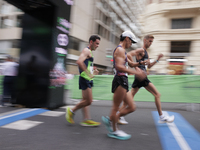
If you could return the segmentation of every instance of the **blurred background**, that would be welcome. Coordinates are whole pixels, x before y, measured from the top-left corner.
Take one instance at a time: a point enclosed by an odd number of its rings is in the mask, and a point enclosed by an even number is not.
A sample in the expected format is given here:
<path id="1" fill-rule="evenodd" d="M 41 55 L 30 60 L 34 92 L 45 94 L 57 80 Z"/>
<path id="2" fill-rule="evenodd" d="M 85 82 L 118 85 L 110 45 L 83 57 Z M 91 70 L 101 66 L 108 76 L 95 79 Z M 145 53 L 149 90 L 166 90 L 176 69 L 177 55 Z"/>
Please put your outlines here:
<path id="1" fill-rule="evenodd" d="M 113 144 L 114 141 L 110 141 L 102 136 L 101 127 L 92 132 L 93 129 L 80 128 L 78 125 L 71 127 L 66 124 L 64 119 L 65 109 L 58 109 L 54 112 L 50 111 L 49 115 L 39 116 L 35 115 L 31 118 L 24 119 L 30 115 L 23 112 L 30 112 L 32 117 L 33 111 L 19 109 L 1 108 L 9 106 L 16 107 L 55 109 L 65 105 L 72 106 L 82 100 L 82 92 L 79 88 L 79 71 L 76 63 L 82 50 L 87 47 L 89 38 L 92 34 L 96 34 L 101 37 L 100 46 L 93 52 L 94 58 L 94 68 L 99 69 L 99 75 L 95 75 L 94 82 L 94 86 L 92 89 L 94 104 L 98 107 L 91 107 L 91 111 L 94 118 L 100 119 L 102 115 L 108 114 L 109 109 L 103 106 L 112 106 L 113 93 L 111 93 L 111 88 L 113 77 L 113 62 L 112 57 L 113 51 L 118 44 L 121 33 L 126 30 L 131 30 L 136 36 L 138 43 L 132 45 L 127 51 L 141 47 L 144 35 L 151 34 L 155 37 L 154 41 L 148 51 L 150 57 L 150 61 L 155 61 L 160 53 L 164 54 L 160 61 L 148 71 L 148 78 L 156 87 L 161 95 L 162 108 L 169 110 L 169 114 L 175 114 L 176 118 L 175 124 L 170 127 L 170 130 L 178 131 L 172 135 L 169 130 L 165 125 L 160 126 L 167 130 L 157 129 L 163 132 L 161 136 L 171 141 L 166 141 L 167 145 L 174 146 L 177 142 L 173 141 L 173 135 L 180 143 L 183 141 L 184 146 L 179 148 L 187 149 L 187 142 L 199 149 L 199 135 L 192 127 L 193 126 L 200 132 L 199 124 L 200 120 L 199 116 L 200 108 L 200 0 L 0 0 L 0 94 L 1 126 L 8 121 L 11 128 L 12 119 L 15 127 L 19 127 L 21 131 L 16 130 L 1 129 L 1 149 L 29 149 L 45 149 L 63 149 L 80 149 L 84 149 L 82 145 L 89 147 L 88 149 L 96 148 L 100 141 L 104 142 L 98 149 L 114 146 L 115 149 L 127 149 L 132 147 L 135 140 L 134 149 L 162 149 L 161 144 L 166 143 L 162 139 L 160 145 L 158 136 L 152 121 L 151 111 L 155 109 L 155 97 L 143 87 L 138 92 L 134 98 L 138 109 L 136 114 L 132 117 L 127 116 L 128 121 L 134 121 L 134 125 L 126 126 L 126 130 L 132 131 L 133 139 L 129 144 L 124 145 L 118 142 Z M 13 76 L 17 76 L 12 85 L 13 90 L 5 93 L 5 65 L 7 56 L 13 56 L 17 71 Z M 38 127 L 27 131 L 20 127 L 30 127 L 31 124 L 37 125 L 42 124 Z M 134 75 L 128 75 L 129 88 L 130 90 L 134 79 Z M 194 113 L 179 111 L 179 109 L 183 109 L 199 112 Z M 20 124 L 14 122 L 19 119 L 24 122 Z M 157 120 L 152 112 L 157 128 Z M 96 139 L 91 133 L 100 136 Z M 82 116 L 77 113 L 78 120 Z M 146 141 L 142 145 L 141 141 Z M 94 139 L 99 141 L 95 143 Z M 93 141 L 89 143 L 85 142 Z"/>
<path id="2" fill-rule="evenodd" d="M 63 95 L 63 86 L 66 91 L 71 91 L 64 96 L 73 99 L 81 99 L 81 94 L 78 88 L 78 67 L 76 63 L 82 50 L 88 45 L 88 39 L 92 34 L 96 34 L 100 36 L 101 40 L 99 48 L 94 53 L 94 67 L 99 70 L 99 76 L 94 79 L 95 85 L 93 89 L 94 99 L 99 100 L 112 100 L 112 94 L 110 90 L 113 76 L 108 76 L 113 74 L 113 68 L 112 55 L 113 51 L 118 44 L 121 33 L 126 30 L 131 30 L 136 36 L 138 43 L 134 44 L 127 51 L 133 50 L 142 46 L 143 36 L 147 34 L 152 34 L 155 38 L 153 43 L 148 50 L 150 61 L 155 61 L 160 53 L 164 53 L 164 57 L 153 67 L 148 71 L 149 77 L 157 87 L 163 97 L 162 101 L 167 102 L 176 102 L 199 103 L 200 65 L 200 4 L 199 0 L 61 0 L 57 1 L 49 0 L 25 0 L 26 4 L 21 0 L 17 1 L 9 0 L 0 0 L 0 71 L 7 55 L 14 57 L 16 62 L 21 61 L 18 66 L 23 66 L 24 61 L 29 61 L 27 55 L 21 55 L 22 53 L 26 54 L 26 47 L 29 47 L 28 41 L 24 35 L 29 35 L 29 32 L 38 34 L 36 40 L 42 45 L 46 43 L 48 49 L 41 49 L 34 47 L 29 51 L 31 55 L 37 53 L 37 57 L 41 62 L 34 67 L 41 67 L 37 77 L 41 75 L 41 71 L 45 71 L 42 80 L 37 80 L 38 83 L 32 87 L 34 90 L 44 85 L 47 97 L 45 99 L 53 98 L 50 105 L 60 106 L 63 102 L 56 104 L 58 100 L 64 97 L 58 98 L 59 95 Z M 20 7 L 26 10 L 30 13 L 33 10 L 37 10 L 37 16 L 45 13 L 46 24 L 40 22 L 28 21 L 32 18 L 19 8 Z M 136 97 L 135 101 L 154 101 L 153 97 L 149 99 L 149 93 L 142 90 Z M 41 95 L 42 90 L 38 90 L 37 98 L 30 95 L 36 95 L 31 89 L 26 94 L 25 100 L 33 97 L 32 101 L 44 99 Z M 65 9 L 70 16 L 69 21 L 62 15 Z M 34 24 L 37 22 L 41 28 L 37 28 L 37 30 L 32 31 Z M 22 90 L 27 89 L 29 83 L 25 86 L 21 86 L 22 80 L 17 84 L 20 85 Z M 53 26 L 60 32 L 57 37 L 54 31 L 52 33 Z M 62 11 L 59 15 L 52 13 L 61 8 L 62 5 Z M 10 1 L 20 6 L 16 7 L 7 2 Z M 39 35 L 44 33 L 45 43 L 40 41 L 44 38 Z M 134 76 L 129 78 L 131 87 Z M 41 10 L 45 7 L 51 14 Z M 70 5 L 70 8 L 65 8 L 65 4 Z M 23 92 L 20 97 L 25 97 Z M 59 8 L 55 3 L 59 2 Z M 48 25 L 48 21 L 53 23 Z M 40 64 L 44 64 L 42 69 Z M 66 74 L 65 78 L 62 73 Z M 55 24 L 57 19 L 57 27 Z M 54 39 L 53 43 L 50 39 Z M 67 46 L 66 50 L 63 46 Z M 56 67 L 58 71 L 54 71 Z M 54 51 L 57 53 L 55 56 Z"/>
<path id="3" fill-rule="evenodd" d="M 126 30 L 131 30 L 136 36 L 139 42 L 133 45 L 131 49 L 135 49 L 138 47 L 142 46 L 142 37 L 146 34 L 150 34 L 154 35 L 155 39 L 149 50 L 150 59 L 154 61 L 159 53 L 165 54 L 161 61 L 150 70 L 149 71 L 150 74 L 174 74 L 178 75 L 183 74 L 200 74 L 200 62 L 198 61 L 200 57 L 200 6 L 199 0 L 83 0 L 74 0 L 71 9 L 70 22 L 71 26 L 69 34 L 69 40 L 67 60 L 66 64 L 67 72 L 71 74 L 78 74 L 76 62 L 82 49 L 87 46 L 89 38 L 91 34 L 97 34 L 101 36 L 101 41 L 100 46 L 94 54 L 95 59 L 93 64 L 100 70 L 100 74 L 112 74 L 112 52 L 119 42 L 119 37 L 122 32 Z M 16 7 L 3 0 L 0 0 L 0 56 L 1 62 L 5 59 L 5 55 L 8 54 L 14 57 L 16 61 L 19 59 L 21 36 L 22 38 L 22 23 L 24 12 Z"/>

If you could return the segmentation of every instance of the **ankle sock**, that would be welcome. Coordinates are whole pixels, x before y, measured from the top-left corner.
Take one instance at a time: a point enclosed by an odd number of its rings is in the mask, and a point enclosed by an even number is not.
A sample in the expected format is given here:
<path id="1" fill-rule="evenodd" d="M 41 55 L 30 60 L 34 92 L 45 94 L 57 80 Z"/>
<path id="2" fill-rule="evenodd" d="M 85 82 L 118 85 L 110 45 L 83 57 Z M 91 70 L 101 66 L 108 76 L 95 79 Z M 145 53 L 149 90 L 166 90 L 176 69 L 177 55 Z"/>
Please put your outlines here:
<path id="1" fill-rule="evenodd" d="M 70 110 L 74 115 L 74 113 L 70 108 Z"/>
<path id="2" fill-rule="evenodd" d="M 165 117 L 163 114 L 159 116 L 160 118 L 161 119 Z"/>

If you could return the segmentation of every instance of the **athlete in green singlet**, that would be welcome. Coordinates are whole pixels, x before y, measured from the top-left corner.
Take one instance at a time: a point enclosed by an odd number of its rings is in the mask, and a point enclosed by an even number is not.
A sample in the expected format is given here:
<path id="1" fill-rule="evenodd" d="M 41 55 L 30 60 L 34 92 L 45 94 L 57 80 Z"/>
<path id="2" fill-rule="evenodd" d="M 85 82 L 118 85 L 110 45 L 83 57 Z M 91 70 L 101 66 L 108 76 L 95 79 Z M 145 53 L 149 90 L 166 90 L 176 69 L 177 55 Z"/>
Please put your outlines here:
<path id="1" fill-rule="evenodd" d="M 83 90 L 82 91 L 82 99 L 75 107 L 71 109 L 68 107 L 67 106 L 66 118 L 69 123 L 74 124 L 74 123 L 73 117 L 76 110 L 83 108 L 84 118 L 84 119 L 80 124 L 83 126 L 98 126 L 102 123 L 98 122 L 96 122 L 92 120 L 89 114 L 89 105 L 91 105 L 92 101 L 92 96 L 93 78 L 94 76 L 92 75 L 98 74 L 98 70 L 94 70 L 94 73 L 93 70 L 93 58 L 92 51 L 96 50 L 98 48 L 100 41 L 100 37 L 96 35 L 92 35 L 89 40 L 89 44 L 87 48 L 83 49 L 77 62 L 79 69 L 80 74 L 79 81 L 79 89 Z"/>

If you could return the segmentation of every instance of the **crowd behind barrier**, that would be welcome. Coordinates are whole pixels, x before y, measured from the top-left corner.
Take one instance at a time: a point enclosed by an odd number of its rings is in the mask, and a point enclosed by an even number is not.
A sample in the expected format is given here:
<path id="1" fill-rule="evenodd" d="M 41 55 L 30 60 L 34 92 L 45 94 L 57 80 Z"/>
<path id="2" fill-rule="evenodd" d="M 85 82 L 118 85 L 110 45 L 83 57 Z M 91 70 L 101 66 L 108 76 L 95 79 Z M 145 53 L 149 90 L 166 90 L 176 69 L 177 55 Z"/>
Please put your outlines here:
<path id="1" fill-rule="evenodd" d="M 161 102 L 167 102 L 188 103 L 200 103 L 200 76 L 198 75 L 149 75 L 148 77 L 150 81 L 154 84 L 160 93 L 161 95 Z M 96 75 L 94 79 L 93 95 L 93 99 L 96 100 L 112 100 L 113 93 L 111 93 L 111 87 L 112 83 L 113 75 Z M 79 75 L 75 75 L 73 79 L 71 79 L 66 82 L 65 89 L 70 90 L 70 97 L 73 99 L 81 99 L 81 90 L 79 90 L 79 85 L 78 83 L 79 79 Z M 154 102 L 154 97 L 146 90 L 142 87 L 136 95 L 134 100 L 137 101 L 146 102 L 144 101 L 150 102 Z M 132 83 L 134 80 L 134 75 L 129 75 L 128 79 L 129 83 L 129 90 L 131 89 Z"/>

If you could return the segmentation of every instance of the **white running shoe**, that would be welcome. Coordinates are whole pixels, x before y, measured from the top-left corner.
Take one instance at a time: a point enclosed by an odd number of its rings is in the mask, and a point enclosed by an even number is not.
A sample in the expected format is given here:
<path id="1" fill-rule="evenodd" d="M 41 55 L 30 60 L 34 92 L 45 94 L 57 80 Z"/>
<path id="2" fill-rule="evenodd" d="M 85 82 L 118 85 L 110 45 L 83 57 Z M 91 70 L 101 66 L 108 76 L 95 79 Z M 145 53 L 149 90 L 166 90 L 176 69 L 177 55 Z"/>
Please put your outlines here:
<path id="1" fill-rule="evenodd" d="M 125 131 L 120 130 L 116 130 L 116 131 L 108 133 L 107 135 L 112 138 L 118 139 L 121 140 L 127 140 L 131 138 L 131 135 L 124 132 Z"/>
<path id="2" fill-rule="evenodd" d="M 125 125 L 129 123 L 125 120 L 125 118 L 124 117 L 120 117 L 118 121 L 118 125 L 119 124 Z"/>
<path id="3" fill-rule="evenodd" d="M 172 116 L 165 116 L 159 119 L 159 123 L 172 123 L 173 122 L 175 118 L 173 114 Z"/>

